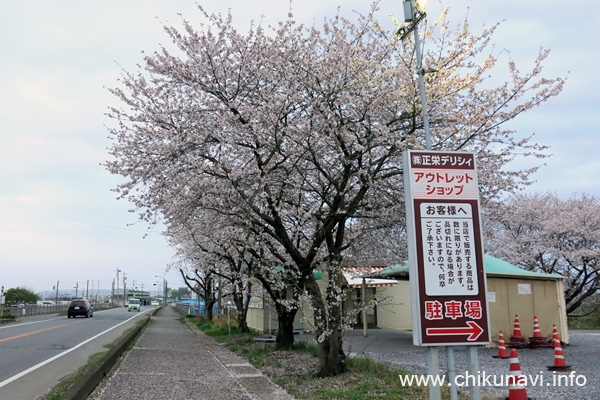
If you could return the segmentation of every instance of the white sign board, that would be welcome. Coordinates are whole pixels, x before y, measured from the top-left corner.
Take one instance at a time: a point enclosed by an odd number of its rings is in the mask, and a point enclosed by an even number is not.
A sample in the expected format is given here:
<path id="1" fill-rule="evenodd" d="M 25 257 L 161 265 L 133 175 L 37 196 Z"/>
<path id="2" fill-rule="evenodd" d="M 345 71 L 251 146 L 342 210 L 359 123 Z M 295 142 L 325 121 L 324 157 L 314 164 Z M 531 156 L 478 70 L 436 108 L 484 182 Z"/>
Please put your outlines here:
<path id="1" fill-rule="evenodd" d="M 479 210 L 479 196 L 475 158 L 472 153 L 452 152 L 417 151 L 405 151 L 404 168 L 407 220 L 407 228 L 409 235 L 409 254 L 411 290 L 413 309 L 413 343 L 420 346 L 480 344 L 490 343 L 488 306 L 487 302 L 487 286 L 484 269 Z"/>

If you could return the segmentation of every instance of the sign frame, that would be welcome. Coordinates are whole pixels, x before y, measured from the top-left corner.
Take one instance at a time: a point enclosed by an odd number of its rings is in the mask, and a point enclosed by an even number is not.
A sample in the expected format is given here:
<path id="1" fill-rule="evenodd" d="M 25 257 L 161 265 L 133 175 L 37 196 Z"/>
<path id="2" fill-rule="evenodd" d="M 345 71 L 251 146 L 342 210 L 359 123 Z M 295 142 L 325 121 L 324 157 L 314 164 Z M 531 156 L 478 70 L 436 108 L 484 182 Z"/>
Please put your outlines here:
<path id="1" fill-rule="evenodd" d="M 489 311 L 487 299 L 487 282 L 483 260 L 483 252 L 476 159 L 474 153 L 421 150 L 406 150 L 404 154 L 404 176 L 406 207 L 413 328 L 413 345 L 420 346 L 486 345 L 491 342 Z"/>

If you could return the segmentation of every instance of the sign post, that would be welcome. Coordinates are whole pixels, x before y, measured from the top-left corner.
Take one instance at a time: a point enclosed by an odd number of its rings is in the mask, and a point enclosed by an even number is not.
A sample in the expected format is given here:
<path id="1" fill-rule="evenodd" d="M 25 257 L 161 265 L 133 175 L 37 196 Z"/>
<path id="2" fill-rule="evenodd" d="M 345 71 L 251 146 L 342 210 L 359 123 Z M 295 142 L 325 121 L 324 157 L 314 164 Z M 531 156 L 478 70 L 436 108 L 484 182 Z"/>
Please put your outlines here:
<path id="1" fill-rule="evenodd" d="M 4 302 L 5 304 L 4 293 L 4 287 L 3 284 L 1 288 L 0 299 L 0 318 L 2 317 L 4 312 L 3 308 Z"/>
<path id="2" fill-rule="evenodd" d="M 413 319 L 413 343 L 418 346 L 431 346 L 482 345 L 490 343 L 489 317 L 486 297 L 487 285 L 484 267 L 479 210 L 479 195 L 475 157 L 473 153 L 459 152 L 442 152 L 427 150 L 409 150 L 404 153 L 404 171 L 411 288 Z M 449 349 L 448 354 L 453 354 L 453 350 Z"/>

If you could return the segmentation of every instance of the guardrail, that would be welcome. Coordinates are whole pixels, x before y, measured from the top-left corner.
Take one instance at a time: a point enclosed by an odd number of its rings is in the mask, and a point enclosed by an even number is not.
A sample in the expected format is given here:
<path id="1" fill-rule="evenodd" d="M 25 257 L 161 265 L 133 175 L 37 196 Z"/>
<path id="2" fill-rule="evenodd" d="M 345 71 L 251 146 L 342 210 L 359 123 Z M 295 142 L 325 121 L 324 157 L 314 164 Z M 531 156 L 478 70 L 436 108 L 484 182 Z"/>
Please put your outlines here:
<path id="1" fill-rule="evenodd" d="M 175 305 L 175 309 L 180 312 L 187 316 L 194 315 L 195 315 L 195 311 L 196 309 L 193 304 L 178 303 Z"/>
<path id="2" fill-rule="evenodd" d="M 58 314 L 62 313 L 66 314 L 68 310 L 68 305 L 10 305 L 10 313 L 15 316 L 28 316 L 48 314 Z M 105 310 L 103 309 L 115 308 L 108 303 L 93 303 L 93 307 L 94 311 Z"/>
<path id="3" fill-rule="evenodd" d="M 175 309 L 180 312 L 188 316 L 197 316 L 198 310 L 197 303 L 188 303 L 190 302 L 180 303 L 179 302 L 175 304 Z M 213 308 L 213 316 L 220 315 L 227 315 L 227 308 L 223 308 L 219 309 L 216 304 Z M 205 304 L 201 304 L 200 309 L 200 315 L 206 317 L 206 309 L 204 305 Z M 230 307 L 230 312 L 234 312 L 235 309 Z"/>

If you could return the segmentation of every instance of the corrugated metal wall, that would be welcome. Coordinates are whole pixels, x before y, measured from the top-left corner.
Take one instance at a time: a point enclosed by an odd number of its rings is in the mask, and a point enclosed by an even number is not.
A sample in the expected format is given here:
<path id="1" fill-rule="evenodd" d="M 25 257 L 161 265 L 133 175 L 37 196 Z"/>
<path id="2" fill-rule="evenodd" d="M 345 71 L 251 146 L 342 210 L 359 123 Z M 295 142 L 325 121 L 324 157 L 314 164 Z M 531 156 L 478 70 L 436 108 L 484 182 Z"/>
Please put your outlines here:
<path id="1" fill-rule="evenodd" d="M 533 323 L 534 315 L 538 317 L 542 336 L 548 338 L 552 337 L 553 324 L 556 324 L 562 341 L 569 342 L 562 280 L 545 280 L 515 279 L 500 277 L 488 277 L 488 300 L 492 341 L 497 342 L 500 329 L 502 330 L 506 341 L 512 334 L 515 315 L 519 315 L 519 320 L 523 336 L 527 338 L 533 336 Z M 377 295 L 381 298 L 387 298 L 387 305 L 378 306 L 377 313 L 377 325 L 382 328 L 402 330 L 412 330 L 412 311 L 410 297 L 410 286 L 409 281 L 400 281 L 396 286 L 377 289 Z"/>

